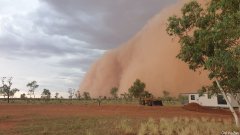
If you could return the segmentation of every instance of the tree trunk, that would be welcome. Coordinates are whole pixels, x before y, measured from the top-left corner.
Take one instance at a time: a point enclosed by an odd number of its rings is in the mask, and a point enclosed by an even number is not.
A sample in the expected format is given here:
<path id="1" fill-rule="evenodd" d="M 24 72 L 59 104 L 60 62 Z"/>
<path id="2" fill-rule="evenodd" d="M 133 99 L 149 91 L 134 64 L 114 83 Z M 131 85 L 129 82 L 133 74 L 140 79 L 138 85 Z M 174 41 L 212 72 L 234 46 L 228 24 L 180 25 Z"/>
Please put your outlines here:
<path id="1" fill-rule="evenodd" d="M 240 99 L 239 98 L 240 94 L 238 93 L 237 92 L 236 97 L 235 99 L 238 104 L 238 111 L 240 114 L 240 100 L 239 102 Z"/>
<path id="2" fill-rule="evenodd" d="M 237 102 L 238 108 L 238 113 L 240 113 L 240 105 L 239 96 L 240 96 L 237 92 L 237 94 L 233 96 L 233 94 L 232 92 L 233 100 L 235 100 L 236 104 Z"/>
<path id="3" fill-rule="evenodd" d="M 235 111 L 231 104 L 230 103 L 230 102 L 226 94 L 223 89 L 220 85 L 218 80 L 216 78 L 216 82 L 218 87 L 223 95 L 224 99 L 225 99 L 230 110 L 235 120 L 235 123 L 238 128 L 239 126 L 239 121 L 238 116 Z"/>
<path id="4" fill-rule="evenodd" d="M 8 100 L 8 104 L 9 102 L 10 94 L 8 90 L 7 96 Z"/>

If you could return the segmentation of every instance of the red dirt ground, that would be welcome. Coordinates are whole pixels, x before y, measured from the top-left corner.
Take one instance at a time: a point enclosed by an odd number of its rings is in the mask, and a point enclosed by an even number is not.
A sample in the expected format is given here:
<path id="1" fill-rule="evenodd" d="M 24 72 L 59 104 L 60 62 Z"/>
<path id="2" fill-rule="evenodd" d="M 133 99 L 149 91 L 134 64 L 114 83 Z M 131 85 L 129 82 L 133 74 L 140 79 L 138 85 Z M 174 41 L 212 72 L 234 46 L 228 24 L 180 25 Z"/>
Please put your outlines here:
<path id="1" fill-rule="evenodd" d="M 225 109 L 215 108 L 205 107 L 200 105 L 196 103 L 190 103 L 182 107 L 185 109 L 190 111 L 194 111 L 198 112 L 207 113 L 217 114 L 230 115 L 231 113 L 229 110 Z"/>
<path id="2" fill-rule="evenodd" d="M 200 112 L 190 111 L 178 106 L 160 106 L 162 107 L 156 106 L 152 107 L 148 106 L 132 105 L 105 105 L 101 106 L 93 105 L 64 105 L 58 104 L 60 105 L 0 105 L 0 129 L 9 129 L 15 126 L 15 125 L 23 123 L 32 119 L 28 116 L 37 117 L 47 117 L 51 118 L 58 117 L 81 116 L 87 117 L 100 116 L 123 116 L 141 118 L 147 118 L 151 117 L 155 118 L 166 117 L 201 117 L 231 119 L 232 117 L 230 112 L 223 111 L 225 112 L 217 111 L 213 112 L 212 110 L 207 110 Z"/>

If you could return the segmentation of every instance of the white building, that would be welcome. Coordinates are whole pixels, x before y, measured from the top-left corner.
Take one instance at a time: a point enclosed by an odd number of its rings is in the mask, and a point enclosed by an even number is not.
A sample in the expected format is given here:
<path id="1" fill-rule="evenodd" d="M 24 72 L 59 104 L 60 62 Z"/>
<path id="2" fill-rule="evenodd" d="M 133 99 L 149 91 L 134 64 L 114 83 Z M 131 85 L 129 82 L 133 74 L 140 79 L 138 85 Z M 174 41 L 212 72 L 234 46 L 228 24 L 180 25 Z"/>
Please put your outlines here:
<path id="1" fill-rule="evenodd" d="M 226 101 L 223 96 L 224 95 L 217 95 L 209 96 L 208 94 L 204 94 L 201 96 L 200 97 L 198 93 L 185 93 L 185 95 L 188 95 L 188 99 L 189 101 L 187 102 L 192 103 L 198 103 L 200 105 L 210 107 L 218 107 L 227 108 L 228 106 Z M 233 99 L 231 95 L 229 95 L 227 96 L 229 100 L 231 105 L 234 107 L 238 107 L 238 103 Z"/>

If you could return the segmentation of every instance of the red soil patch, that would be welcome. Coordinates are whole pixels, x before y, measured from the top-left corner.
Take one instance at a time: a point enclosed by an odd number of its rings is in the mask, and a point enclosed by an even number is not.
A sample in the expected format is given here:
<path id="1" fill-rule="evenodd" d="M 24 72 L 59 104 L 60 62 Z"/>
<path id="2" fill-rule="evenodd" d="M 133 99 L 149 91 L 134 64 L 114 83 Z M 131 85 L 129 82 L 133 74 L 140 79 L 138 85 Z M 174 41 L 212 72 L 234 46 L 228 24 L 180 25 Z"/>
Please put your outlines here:
<path id="1" fill-rule="evenodd" d="M 206 110 L 198 112 L 188 111 L 195 107 L 192 105 L 182 108 L 182 107 L 165 106 L 161 107 L 157 106 L 148 107 L 150 106 L 130 105 L 104 105 L 100 106 L 94 105 L 65 105 L 59 104 L 57 105 L 0 105 L 1 111 L 0 110 L 0 130 L 3 129 L 8 130 L 15 127 L 16 125 L 20 125 L 28 122 L 34 120 L 38 120 L 35 118 L 39 118 L 43 117 L 45 118 L 68 117 L 77 116 L 84 117 L 119 116 L 139 118 L 145 119 L 150 117 L 154 118 L 167 117 L 202 117 L 219 118 L 228 119 L 232 117 L 231 114 L 226 113 L 212 113 L 212 111 Z M 1 119 L 3 116 L 8 116 L 8 118 Z M 204 109 L 200 107 L 197 109 L 198 111 Z M 191 108 L 187 110 L 186 108 Z"/>
<path id="2" fill-rule="evenodd" d="M 182 107 L 185 109 L 191 111 L 193 111 L 205 113 L 217 114 L 224 115 L 231 115 L 231 112 L 229 110 L 218 108 L 211 108 L 202 106 L 196 103 L 190 103 Z"/>

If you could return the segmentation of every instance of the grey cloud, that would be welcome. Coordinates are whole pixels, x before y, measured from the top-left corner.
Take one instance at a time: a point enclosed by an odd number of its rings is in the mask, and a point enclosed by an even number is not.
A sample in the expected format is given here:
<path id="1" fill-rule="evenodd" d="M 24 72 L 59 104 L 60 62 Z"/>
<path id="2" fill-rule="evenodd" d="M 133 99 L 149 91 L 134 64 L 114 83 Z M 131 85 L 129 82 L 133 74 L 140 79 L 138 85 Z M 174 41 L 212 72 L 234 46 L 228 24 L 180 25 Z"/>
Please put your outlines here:
<path id="1" fill-rule="evenodd" d="M 83 71 L 87 71 L 87 70 L 94 61 L 102 54 L 101 52 L 93 51 L 87 51 L 89 52 L 85 52 L 87 53 L 81 57 L 67 58 L 61 60 L 58 64 L 62 67 L 69 68 L 73 68 L 77 69 L 81 68 Z"/>
<path id="2" fill-rule="evenodd" d="M 131 1 L 127 0 L 106 0 L 102 1 L 96 0 L 91 0 L 87 1 L 83 0 L 44 0 L 40 2 L 40 7 L 35 11 L 25 16 L 15 16 L 11 19 L 5 19 L 7 20 L 4 27 L 5 31 L 4 36 L 0 36 L 1 48 L 0 52 L 10 52 L 13 57 L 31 57 L 45 58 L 53 56 L 57 56 L 61 57 L 69 54 L 74 55 L 79 55 L 89 53 L 88 49 L 100 49 L 107 50 L 113 48 L 126 41 L 142 27 L 146 22 L 146 21 L 163 7 L 171 3 L 175 2 L 175 0 L 167 0 L 163 1 L 155 0 L 148 1 L 144 0 Z M 15 29 L 15 25 L 23 31 L 22 33 L 19 29 Z M 6 53 L 4 57 L 8 57 Z"/>
<path id="3" fill-rule="evenodd" d="M 52 34 L 67 35 L 71 37 L 71 38 L 84 40 L 90 44 L 89 48 L 105 49 L 109 49 L 113 48 L 126 41 L 142 27 L 148 20 L 150 18 L 167 5 L 176 2 L 176 0 L 137 0 L 133 1 L 125 0 L 106 0 L 102 1 L 96 0 L 87 0 L 89 1 L 81 0 L 44 0 L 45 3 L 48 4 L 49 8 L 52 8 L 50 12 L 46 10 L 40 13 L 41 18 L 36 19 L 38 24 L 44 27 L 45 32 Z M 53 21 L 46 21 L 51 19 L 52 17 Z"/>
<path id="4" fill-rule="evenodd" d="M 58 55 L 75 54 L 79 54 L 84 47 L 107 50 L 113 48 L 126 41 L 142 27 L 146 22 L 150 18 L 161 9 L 165 6 L 175 2 L 176 0 L 133 0 L 100 0 L 67 0 L 42 0 L 40 3 L 40 7 L 35 11 L 24 16 L 17 15 L 0 21 L 5 22 L 3 26 L 5 30 L 2 37 L 0 35 L 1 48 L 2 52 L 10 52 L 14 55 L 25 57 L 48 57 Z M 77 41 L 75 43 L 69 42 L 64 37 Z M 82 44 L 81 42 L 85 42 L 87 44 Z"/>
<path id="5" fill-rule="evenodd" d="M 22 45 L 21 42 L 19 42 L 16 38 L 9 36 L 5 35 L 5 36 L 0 37 L 0 41 L 4 41 L 6 42 L 2 42 L 0 43 L 1 51 L 6 53 L 10 53 L 20 49 Z"/>
<path id="6" fill-rule="evenodd" d="M 4 33 L 0 36 L 0 48 L 1 46 L 0 52 L 2 57 L 19 57 L 23 58 L 30 57 L 44 58 L 54 56 L 61 56 L 61 57 L 68 54 L 73 54 L 77 55 L 82 53 L 85 54 L 86 49 L 84 49 L 87 44 L 86 42 L 72 39 L 67 36 L 61 35 L 48 35 L 40 31 L 42 30 L 38 28 L 34 28 L 38 26 L 33 25 L 28 28 L 28 27 L 19 25 L 18 22 L 19 22 L 23 21 L 19 18 L 15 18 L 14 22 L 10 22 L 6 21 L 7 22 L 4 22 L 9 24 L 7 26 L 3 26 Z M 21 29 L 15 29 L 12 27 L 16 27 L 16 26 L 20 28 Z M 32 23 L 33 22 L 29 21 L 28 23 Z M 32 17 L 27 18 L 30 20 L 30 18 Z"/>
<path id="7" fill-rule="evenodd" d="M 93 59 L 66 59 L 68 60 L 61 61 L 59 64 L 64 67 L 73 68 L 78 68 L 78 69 L 80 68 L 84 70 L 85 71 L 89 68 L 90 64 L 95 60 Z"/>
<path id="8" fill-rule="evenodd" d="M 63 72 L 58 75 L 60 75 L 59 79 L 66 79 L 66 75 L 68 77 L 70 77 L 68 76 L 73 77 L 78 79 L 84 77 L 84 73 L 74 72 Z M 79 81 L 78 82 L 79 84 Z"/>

